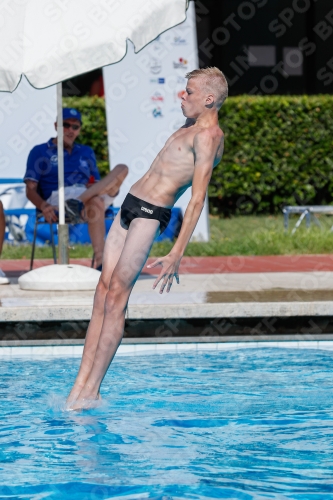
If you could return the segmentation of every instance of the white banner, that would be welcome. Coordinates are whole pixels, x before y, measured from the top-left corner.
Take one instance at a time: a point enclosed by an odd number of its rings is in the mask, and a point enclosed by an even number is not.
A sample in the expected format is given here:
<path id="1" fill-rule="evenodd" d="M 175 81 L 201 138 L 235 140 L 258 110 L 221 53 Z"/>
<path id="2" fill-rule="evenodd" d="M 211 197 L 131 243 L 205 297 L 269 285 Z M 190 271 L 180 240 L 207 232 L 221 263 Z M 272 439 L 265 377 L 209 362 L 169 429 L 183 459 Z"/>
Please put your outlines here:
<path id="1" fill-rule="evenodd" d="M 105 93 L 110 161 L 111 169 L 120 162 L 129 165 L 129 173 L 115 201 L 115 206 L 119 206 L 130 188 L 149 168 L 152 162 L 165 143 L 169 136 L 184 124 L 185 120 L 180 107 L 182 93 L 186 86 L 185 74 L 198 67 L 196 31 L 194 2 L 190 2 L 185 22 L 163 34 L 137 54 L 135 54 L 132 44 L 128 42 L 128 50 L 124 60 L 114 65 L 103 68 Z M 208 206 L 207 201 L 193 235 L 196 240 L 206 241 L 209 239 Z M 186 192 L 174 206 L 181 207 L 184 213 L 191 196 L 191 189 Z"/>
<path id="2" fill-rule="evenodd" d="M 8 178 L 13 179 L 22 179 L 26 169 L 27 158 L 30 151 L 35 145 L 47 142 L 50 138 L 55 135 L 54 123 L 56 119 L 56 87 L 54 86 L 40 90 L 34 89 L 23 77 L 18 87 L 13 93 L 0 92 L 0 179 Z"/>

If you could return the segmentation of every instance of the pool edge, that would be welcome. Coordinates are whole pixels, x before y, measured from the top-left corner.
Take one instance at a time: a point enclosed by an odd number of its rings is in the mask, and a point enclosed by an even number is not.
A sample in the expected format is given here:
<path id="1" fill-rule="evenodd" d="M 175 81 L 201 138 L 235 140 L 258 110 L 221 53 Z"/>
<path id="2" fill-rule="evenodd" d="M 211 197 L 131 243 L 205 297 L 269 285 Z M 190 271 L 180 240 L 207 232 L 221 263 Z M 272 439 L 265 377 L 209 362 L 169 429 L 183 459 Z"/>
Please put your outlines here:
<path id="1" fill-rule="evenodd" d="M 222 351 L 246 348 L 281 348 L 333 350 L 333 340 L 294 340 L 264 341 L 214 342 L 189 342 L 183 343 L 175 341 L 171 343 L 127 343 L 121 344 L 117 352 L 117 356 L 130 356 L 141 355 L 164 354 L 175 354 L 185 352 Z M 0 359 L 16 357 L 35 358 L 66 357 L 81 357 L 83 349 L 83 344 L 72 344 L 63 345 L 30 345 L 0 346 Z"/>

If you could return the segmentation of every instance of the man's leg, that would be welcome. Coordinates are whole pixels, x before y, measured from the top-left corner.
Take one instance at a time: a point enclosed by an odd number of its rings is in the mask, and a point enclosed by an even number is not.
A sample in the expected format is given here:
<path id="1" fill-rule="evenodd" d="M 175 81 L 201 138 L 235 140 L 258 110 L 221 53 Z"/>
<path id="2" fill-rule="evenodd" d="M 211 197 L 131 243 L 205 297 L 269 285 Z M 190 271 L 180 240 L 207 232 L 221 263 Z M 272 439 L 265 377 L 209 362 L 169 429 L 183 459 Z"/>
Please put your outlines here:
<path id="1" fill-rule="evenodd" d="M 106 293 L 103 325 L 99 339 L 94 361 L 88 378 L 77 400 L 71 406 L 74 410 L 90 406 L 92 401 L 98 398 L 101 383 L 122 339 L 125 319 L 125 313 L 130 293 L 146 261 L 155 237 L 159 231 L 159 224 L 158 220 L 137 218 L 131 222 L 123 249 L 117 264 L 112 274 L 108 292 Z"/>
<path id="2" fill-rule="evenodd" d="M 120 226 L 120 211 L 114 221 L 109 232 L 105 245 L 105 250 L 103 258 L 103 271 L 96 289 L 93 308 L 92 317 L 87 331 L 82 359 L 79 371 L 74 385 L 68 398 L 69 403 L 73 401 L 77 398 L 87 379 L 90 373 L 93 363 L 100 335 L 104 317 L 104 312 L 105 298 L 108 291 L 112 274 L 120 256 L 128 232 Z"/>
<path id="3" fill-rule="evenodd" d="M 88 225 L 88 229 L 93 248 L 96 268 L 100 266 L 102 262 L 104 246 L 105 224 L 105 208 L 104 201 L 100 196 L 96 196 L 89 199 L 85 204 L 85 210 L 86 218 Z"/>
<path id="4" fill-rule="evenodd" d="M 84 203 L 89 233 L 94 251 L 95 261 L 95 266 L 99 267 L 102 261 L 102 258 L 104 246 L 105 222 L 105 209 L 104 202 L 100 195 L 107 194 L 113 197 L 117 194 L 122 183 L 128 173 L 128 167 L 123 164 L 118 164 L 106 177 L 94 184 L 77 198 Z"/>
<path id="5" fill-rule="evenodd" d="M 107 194 L 112 197 L 117 194 L 121 185 L 126 177 L 128 173 L 128 167 L 123 164 L 118 164 L 103 179 L 97 182 L 91 186 L 83 193 L 78 197 L 85 205 L 92 198 L 103 194 Z"/>

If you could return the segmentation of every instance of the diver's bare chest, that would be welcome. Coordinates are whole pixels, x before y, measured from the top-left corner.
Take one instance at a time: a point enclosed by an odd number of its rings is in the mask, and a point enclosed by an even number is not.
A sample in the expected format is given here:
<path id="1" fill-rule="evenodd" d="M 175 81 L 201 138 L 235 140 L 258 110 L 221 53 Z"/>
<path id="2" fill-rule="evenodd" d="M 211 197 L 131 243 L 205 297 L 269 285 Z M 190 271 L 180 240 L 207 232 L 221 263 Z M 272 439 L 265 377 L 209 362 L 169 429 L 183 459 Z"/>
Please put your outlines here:
<path id="1" fill-rule="evenodd" d="M 194 134 L 190 134 L 184 131 L 178 131 L 170 137 L 163 148 L 161 152 L 165 159 L 189 159 L 193 158 L 193 138 Z"/>

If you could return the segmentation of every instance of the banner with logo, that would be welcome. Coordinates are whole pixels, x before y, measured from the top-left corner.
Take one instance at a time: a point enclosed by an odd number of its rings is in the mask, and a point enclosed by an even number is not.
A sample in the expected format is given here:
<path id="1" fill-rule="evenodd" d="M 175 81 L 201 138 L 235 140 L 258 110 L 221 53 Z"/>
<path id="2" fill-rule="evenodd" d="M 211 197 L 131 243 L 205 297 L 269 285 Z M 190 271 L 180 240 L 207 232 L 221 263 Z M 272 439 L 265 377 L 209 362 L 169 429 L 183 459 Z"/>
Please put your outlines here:
<path id="1" fill-rule="evenodd" d="M 119 206 L 130 188 L 149 168 L 152 162 L 169 137 L 186 122 L 180 107 L 181 100 L 187 81 L 184 74 L 198 67 L 197 47 L 194 2 L 190 2 L 186 21 L 163 34 L 137 54 L 134 53 L 133 45 L 129 42 L 126 56 L 120 63 L 103 68 L 110 160 L 111 168 L 120 162 L 129 165 L 129 173 L 115 201 L 115 206 Z M 196 240 L 205 241 L 209 240 L 208 207 L 207 201 L 193 236 Z M 181 207 L 184 213 L 191 196 L 191 190 L 187 190 L 174 206 Z"/>

